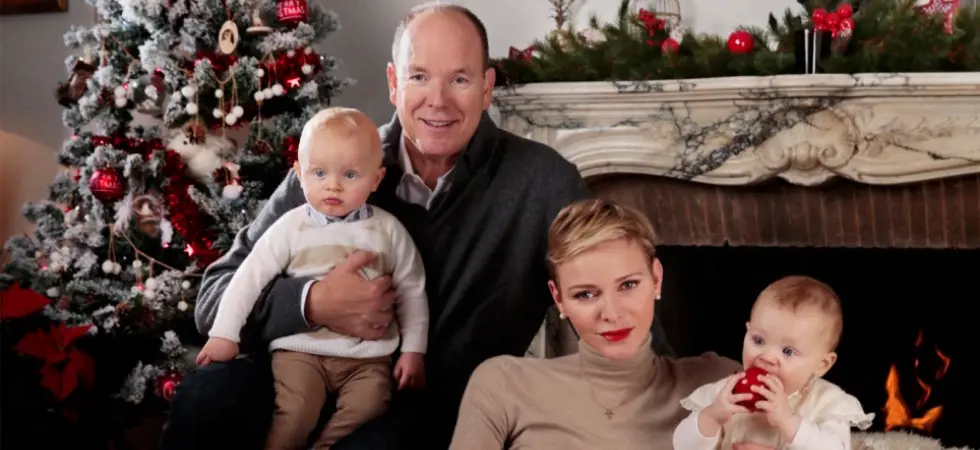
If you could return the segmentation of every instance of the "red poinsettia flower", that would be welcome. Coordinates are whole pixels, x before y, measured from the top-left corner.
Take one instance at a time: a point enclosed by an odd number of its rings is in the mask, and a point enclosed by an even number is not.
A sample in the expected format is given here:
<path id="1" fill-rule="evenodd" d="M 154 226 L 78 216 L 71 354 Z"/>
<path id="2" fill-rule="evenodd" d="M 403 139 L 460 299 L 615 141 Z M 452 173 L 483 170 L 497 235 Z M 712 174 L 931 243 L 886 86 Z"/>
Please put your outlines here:
<path id="1" fill-rule="evenodd" d="M 46 364 L 40 369 L 41 377 L 41 384 L 52 392 L 58 400 L 63 400 L 76 389 L 80 381 L 90 388 L 94 381 L 94 363 L 88 355 L 76 349 L 70 347 L 73 342 L 86 334 L 92 325 L 86 325 L 71 327 L 66 327 L 64 323 L 60 323 L 49 330 L 40 330 L 25 335 L 15 347 L 18 352 L 44 360 Z"/>
<path id="2" fill-rule="evenodd" d="M 46 297 L 32 290 L 21 288 L 18 283 L 15 283 L 6 290 L 0 293 L 0 319 L 17 318 L 24 317 L 39 311 L 49 304 L 50 300 Z"/>

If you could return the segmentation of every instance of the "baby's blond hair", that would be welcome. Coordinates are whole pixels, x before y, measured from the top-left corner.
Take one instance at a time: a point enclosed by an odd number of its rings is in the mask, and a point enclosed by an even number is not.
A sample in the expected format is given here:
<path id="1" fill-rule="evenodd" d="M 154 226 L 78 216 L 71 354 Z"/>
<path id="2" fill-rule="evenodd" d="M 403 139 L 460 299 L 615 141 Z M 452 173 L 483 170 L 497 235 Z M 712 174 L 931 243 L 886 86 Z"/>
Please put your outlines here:
<path id="1" fill-rule="evenodd" d="M 842 332 L 842 313 L 839 297 L 831 287 L 825 283 L 808 276 L 794 275 L 784 277 L 772 283 L 761 292 L 753 306 L 753 311 L 761 304 L 770 303 L 794 312 L 806 308 L 815 308 L 825 315 L 830 323 L 827 331 L 831 350 L 835 350 L 839 343 Z"/>
<path id="2" fill-rule="evenodd" d="M 381 142 L 375 123 L 362 112 L 354 108 L 342 107 L 328 107 L 318 112 L 305 123 L 300 138 L 298 146 L 298 162 L 307 161 L 312 144 L 317 134 L 324 131 L 329 133 L 332 138 L 368 137 L 370 145 L 365 150 L 376 152 L 380 166 L 381 158 Z"/>
<path id="3" fill-rule="evenodd" d="M 550 277 L 554 280 L 556 267 L 603 243 L 623 239 L 637 243 L 652 262 L 656 255 L 655 250 L 656 234 L 648 218 L 643 214 L 631 208 L 600 199 L 588 199 L 577 201 L 567 206 L 560 211 L 550 226 L 548 237 L 547 262 Z"/>

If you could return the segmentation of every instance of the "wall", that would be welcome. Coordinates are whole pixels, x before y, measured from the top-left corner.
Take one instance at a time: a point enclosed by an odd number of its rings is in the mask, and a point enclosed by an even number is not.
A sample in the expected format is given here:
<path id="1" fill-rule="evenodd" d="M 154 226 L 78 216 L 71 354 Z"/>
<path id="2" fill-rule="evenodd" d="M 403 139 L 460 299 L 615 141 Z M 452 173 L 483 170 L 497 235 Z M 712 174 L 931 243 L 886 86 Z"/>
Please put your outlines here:
<path id="1" fill-rule="evenodd" d="M 58 168 L 55 162 L 55 153 L 68 134 L 61 122 L 61 107 L 54 101 L 53 92 L 58 83 L 67 77 L 63 62 L 68 50 L 64 47 L 62 35 L 72 25 L 91 25 L 93 18 L 91 7 L 81 1 L 74 0 L 69 12 L 34 15 L 0 16 L 0 242 L 5 242 L 10 235 L 27 231 L 29 225 L 19 214 L 23 202 L 44 198 L 48 185 Z M 360 108 L 378 122 L 388 122 L 393 111 L 388 101 L 384 68 L 390 57 L 390 47 L 393 30 L 402 16 L 422 0 L 345 0 L 320 0 L 339 15 L 343 28 L 329 37 L 317 50 L 339 57 L 342 63 L 339 74 L 357 79 L 358 83 L 339 99 L 337 103 Z M 546 34 L 552 27 L 547 0 L 459 0 L 460 4 L 469 7 L 484 20 L 489 32 L 490 49 L 493 56 L 506 56 L 509 46 L 522 47 Z M 740 24 L 764 26 L 768 10 L 780 11 L 796 4 L 794 0 L 680 0 L 685 25 L 699 32 L 726 34 Z M 615 0 L 580 0 L 574 11 L 574 23 L 584 25 L 593 12 L 606 20 L 613 18 L 619 2 Z"/>
<path id="2" fill-rule="evenodd" d="M 30 225 L 19 213 L 24 202 L 46 198 L 48 185 L 59 168 L 56 162 L 56 151 L 69 133 L 60 121 L 62 108 L 55 100 L 54 91 L 58 83 L 67 79 L 64 61 L 69 52 L 63 41 L 63 34 L 72 24 L 85 26 L 93 23 L 93 13 L 90 6 L 79 0 L 72 0 L 68 12 L 25 15 L 0 15 L 0 242 L 5 242 L 11 235 L 28 231 Z"/>

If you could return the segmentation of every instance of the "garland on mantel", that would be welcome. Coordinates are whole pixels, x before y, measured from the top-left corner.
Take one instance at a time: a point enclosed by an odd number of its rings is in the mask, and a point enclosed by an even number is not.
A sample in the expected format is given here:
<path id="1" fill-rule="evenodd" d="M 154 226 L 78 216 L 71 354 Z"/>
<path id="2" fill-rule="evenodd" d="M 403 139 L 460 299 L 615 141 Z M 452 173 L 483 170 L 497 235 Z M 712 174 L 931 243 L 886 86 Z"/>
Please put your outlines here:
<path id="1" fill-rule="evenodd" d="M 799 13 L 788 9 L 781 21 L 770 13 L 768 30 L 748 26 L 735 31 L 731 37 L 684 34 L 682 40 L 673 39 L 663 23 L 648 11 L 632 12 L 629 0 L 622 0 L 616 24 L 600 24 L 594 16 L 587 31 L 574 32 L 567 28 L 555 31 L 523 50 L 512 49 L 509 57 L 493 61 L 498 72 L 497 86 L 521 85 L 542 82 L 690 79 L 728 76 L 765 76 L 804 73 L 803 30 L 813 30 L 816 22 L 824 22 L 822 14 L 842 11 L 838 7 L 853 11 L 850 16 L 853 22 L 816 23 L 824 30 L 817 73 L 959 72 L 959 71 L 980 71 L 980 14 L 971 8 L 962 8 L 947 25 L 943 13 L 928 13 L 929 7 L 917 6 L 914 0 L 866 0 L 851 4 L 847 1 L 827 0 L 807 2 Z M 931 0 L 936 8 L 944 0 Z"/>

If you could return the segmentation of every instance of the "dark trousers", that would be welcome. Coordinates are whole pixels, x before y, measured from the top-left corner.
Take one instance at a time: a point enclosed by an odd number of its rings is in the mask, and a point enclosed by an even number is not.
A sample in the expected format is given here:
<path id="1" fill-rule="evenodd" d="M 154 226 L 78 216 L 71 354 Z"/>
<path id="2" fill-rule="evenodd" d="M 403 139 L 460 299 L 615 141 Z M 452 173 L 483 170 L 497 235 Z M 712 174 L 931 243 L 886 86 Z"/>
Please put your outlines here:
<path id="1" fill-rule="evenodd" d="M 170 416 L 160 443 L 159 450 L 189 450 L 223 448 L 247 450 L 264 448 L 274 409 L 274 387 L 270 362 L 267 354 L 208 365 L 188 374 L 178 389 L 172 402 Z M 406 448 L 397 446 L 400 442 L 394 414 L 387 414 L 380 418 L 369 422 L 335 445 L 333 450 L 396 450 Z M 333 402 L 329 401 L 320 424 L 330 417 Z"/>

